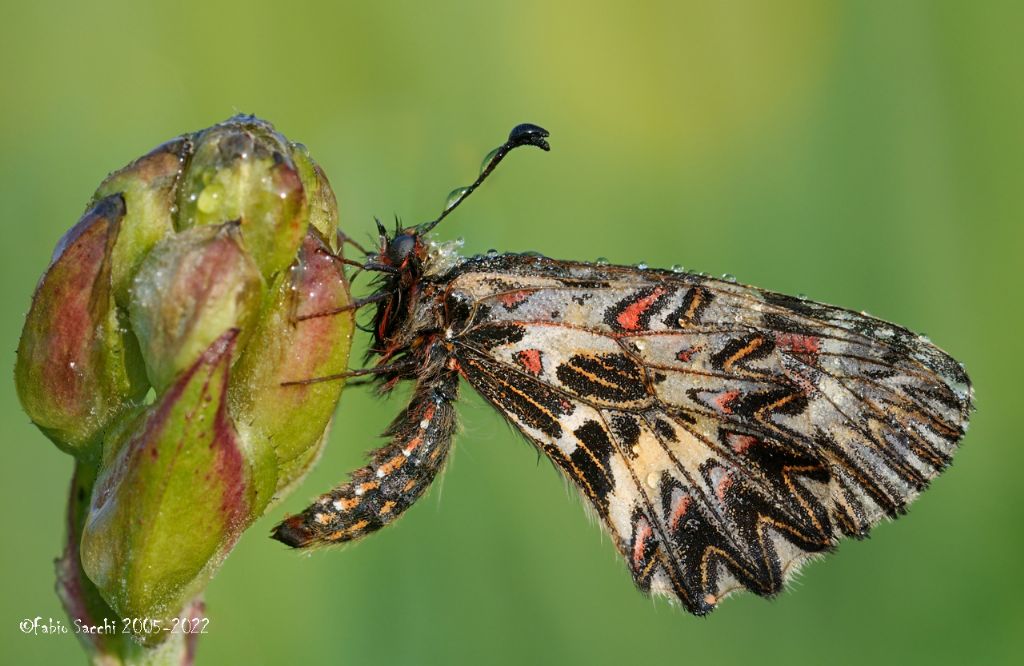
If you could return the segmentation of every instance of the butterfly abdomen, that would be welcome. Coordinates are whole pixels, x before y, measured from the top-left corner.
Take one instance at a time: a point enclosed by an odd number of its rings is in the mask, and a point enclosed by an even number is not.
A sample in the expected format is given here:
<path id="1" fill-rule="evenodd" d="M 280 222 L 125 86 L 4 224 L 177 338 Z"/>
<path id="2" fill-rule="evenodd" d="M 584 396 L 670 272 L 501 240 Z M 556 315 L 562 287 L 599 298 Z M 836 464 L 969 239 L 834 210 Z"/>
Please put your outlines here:
<path id="1" fill-rule="evenodd" d="M 348 542 L 365 536 L 394 521 L 424 494 L 447 460 L 455 427 L 454 401 L 457 395 L 458 375 L 453 371 L 436 363 L 425 368 L 410 404 L 385 432 L 392 438 L 387 445 L 372 452 L 370 464 L 352 473 L 349 480 L 326 493 L 302 513 L 290 517 L 276 527 L 273 536 L 288 545 L 299 548 Z"/>

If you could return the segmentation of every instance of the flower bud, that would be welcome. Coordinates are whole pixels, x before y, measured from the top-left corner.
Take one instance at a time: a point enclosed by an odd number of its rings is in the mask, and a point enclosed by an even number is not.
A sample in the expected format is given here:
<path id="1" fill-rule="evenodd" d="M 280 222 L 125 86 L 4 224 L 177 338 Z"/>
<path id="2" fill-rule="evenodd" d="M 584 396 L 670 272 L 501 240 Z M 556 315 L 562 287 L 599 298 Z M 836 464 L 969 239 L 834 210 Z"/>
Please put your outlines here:
<path id="1" fill-rule="evenodd" d="M 190 153 L 192 143 L 185 137 L 179 137 L 160 146 L 126 167 L 108 176 L 95 193 L 96 200 L 117 193 L 124 199 L 126 211 L 112 255 L 112 285 L 116 303 L 121 307 L 127 307 L 128 292 L 132 279 L 146 255 L 159 240 L 173 233 L 176 208 L 176 186 L 186 160 Z"/>
<path id="2" fill-rule="evenodd" d="M 134 641 L 132 635 L 123 632 L 124 626 L 116 623 L 117 614 L 107 603 L 82 568 L 79 549 L 83 525 L 86 518 L 92 489 L 95 482 L 96 468 L 88 463 L 78 460 L 72 480 L 67 511 L 67 539 L 63 554 L 55 563 L 57 574 L 57 591 L 72 621 L 83 626 L 98 627 L 112 626 L 113 630 L 98 632 L 78 632 L 77 637 L 95 664 L 177 664 L 187 666 L 191 664 L 198 635 L 194 633 L 177 633 L 155 649 L 146 648 Z M 182 610 L 181 617 L 202 616 L 203 603 L 197 599 Z M 110 659 L 115 654 L 119 659 Z"/>
<path id="3" fill-rule="evenodd" d="M 201 225 L 238 221 L 247 247 L 265 277 L 269 278 L 292 262 L 308 226 L 307 204 L 302 181 L 294 162 L 290 146 L 268 123 L 251 117 L 237 117 L 199 133 L 195 140 L 195 149 L 180 189 L 177 225 L 179 230 Z"/>
<path id="4" fill-rule="evenodd" d="M 59 242 L 49 268 L 38 284 L 20 341 L 15 371 L 16 386 L 23 407 L 35 424 L 62 449 L 72 453 L 81 452 L 98 443 L 104 430 L 126 408 L 145 394 L 147 387 L 133 336 L 125 329 L 114 303 L 111 290 L 112 254 L 125 214 L 125 202 L 119 194 L 100 199 Z"/>
<path id="5" fill-rule="evenodd" d="M 337 230 L 338 222 L 337 203 L 335 194 L 321 167 L 314 162 L 309 154 L 308 149 L 303 144 L 293 144 L 293 158 L 304 188 L 308 204 L 309 216 L 309 224 L 317 229 L 324 238 L 334 238 Z"/>
<path id="6" fill-rule="evenodd" d="M 204 131 L 172 140 L 105 179 L 82 220 L 61 240 L 34 296 L 21 338 L 15 375 L 19 396 L 30 417 L 59 447 L 77 455 L 65 551 L 58 563 L 58 591 L 72 618 L 111 613 L 127 618 L 166 618 L 197 611 L 198 596 L 245 529 L 310 467 L 320 452 L 344 382 L 307 380 L 344 375 L 354 326 L 344 265 L 333 253 L 338 208 L 327 178 L 301 145 L 288 142 L 266 122 L 241 115 Z M 146 646 L 119 639 L 83 640 L 95 661 L 147 661 L 193 648 L 159 631 L 139 638 Z"/>
<path id="7" fill-rule="evenodd" d="M 160 618 L 172 616 L 200 591 L 247 524 L 253 499 L 248 463 L 228 412 L 226 397 L 231 359 L 238 332 L 231 329 L 211 344 L 162 396 L 142 414 L 134 417 L 107 443 L 82 534 L 81 557 L 83 569 L 107 602 L 121 617 Z"/>
<path id="8" fill-rule="evenodd" d="M 249 349 L 236 366 L 230 390 L 232 408 L 244 441 L 273 442 L 275 480 L 259 497 L 265 504 L 273 494 L 292 484 L 306 471 L 319 454 L 323 438 L 344 385 L 344 381 L 335 381 L 295 384 L 288 383 L 337 374 L 346 371 L 354 326 L 353 310 L 331 314 L 335 309 L 349 304 L 348 285 L 342 268 L 319 232 L 311 228 L 290 271 L 281 275 L 272 287 L 271 296 L 249 343 Z"/>
<path id="9" fill-rule="evenodd" d="M 161 392 L 183 370 L 191 365 L 203 350 L 230 329 L 249 330 L 248 324 L 258 312 L 262 297 L 263 285 L 259 270 L 242 245 L 237 222 L 221 225 L 206 225 L 189 229 L 166 238 L 157 244 L 141 265 L 131 287 L 129 310 L 131 326 L 136 333 L 152 386 Z"/>

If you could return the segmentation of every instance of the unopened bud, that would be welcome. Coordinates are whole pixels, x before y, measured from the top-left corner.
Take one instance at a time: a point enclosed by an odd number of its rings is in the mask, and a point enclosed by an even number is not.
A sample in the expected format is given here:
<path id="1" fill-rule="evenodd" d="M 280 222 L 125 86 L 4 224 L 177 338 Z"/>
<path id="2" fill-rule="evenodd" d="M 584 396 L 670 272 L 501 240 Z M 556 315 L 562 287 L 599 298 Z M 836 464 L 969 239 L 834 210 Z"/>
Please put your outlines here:
<path id="1" fill-rule="evenodd" d="M 179 372 L 190 366 L 204 349 L 231 328 L 249 332 L 249 323 L 258 312 L 263 293 L 263 282 L 258 268 L 242 246 L 237 223 L 227 223 L 223 225 L 206 225 L 189 229 L 163 239 L 149 254 L 133 280 L 129 309 L 131 325 L 138 338 L 151 383 L 159 392 L 171 383 Z"/>
<path id="2" fill-rule="evenodd" d="M 98 443 L 104 431 L 120 413 L 143 395 L 148 388 L 133 337 L 126 329 L 115 306 L 111 288 L 112 254 L 125 212 L 124 200 L 117 194 L 99 200 L 64 237 L 57 246 L 50 266 L 37 287 L 21 338 L 15 372 L 16 385 L 21 403 L 33 422 L 61 448 L 70 452 L 80 452 Z"/>
<path id="3" fill-rule="evenodd" d="M 238 221 L 247 247 L 263 273 L 268 278 L 289 265 L 294 258 L 308 226 L 307 204 L 302 181 L 292 158 L 290 145 L 266 122 L 250 117 L 238 117 L 200 132 L 196 137 L 194 151 L 178 195 L 179 209 L 177 223 L 179 230 L 207 224 L 219 225 L 231 221 Z"/>
<path id="4" fill-rule="evenodd" d="M 212 343 L 165 393 L 109 443 L 94 488 L 81 542 L 82 567 L 104 598 L 121 617 L 162 618 L 172 616 L 200 591 L 247 524 L 252 502 L 248 465 L 227 409 L 226 396 L 231 358 L 238 331 L 229 331 Z"/>

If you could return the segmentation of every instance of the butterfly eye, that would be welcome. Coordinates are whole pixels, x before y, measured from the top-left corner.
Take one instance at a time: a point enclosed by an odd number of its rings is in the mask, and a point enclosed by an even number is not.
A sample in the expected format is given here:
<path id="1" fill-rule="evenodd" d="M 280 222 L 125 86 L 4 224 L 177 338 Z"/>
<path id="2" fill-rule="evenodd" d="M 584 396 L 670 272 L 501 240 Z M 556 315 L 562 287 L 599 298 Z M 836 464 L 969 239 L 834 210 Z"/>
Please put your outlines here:
<path id="1" fill-rule="evenodd" d="M 386 252 L 387 259 L 394 265 L 400 265 L 415 248 L 416 240 L 415 235 L 403 233 L 396 236 L 388 245 Z"/>

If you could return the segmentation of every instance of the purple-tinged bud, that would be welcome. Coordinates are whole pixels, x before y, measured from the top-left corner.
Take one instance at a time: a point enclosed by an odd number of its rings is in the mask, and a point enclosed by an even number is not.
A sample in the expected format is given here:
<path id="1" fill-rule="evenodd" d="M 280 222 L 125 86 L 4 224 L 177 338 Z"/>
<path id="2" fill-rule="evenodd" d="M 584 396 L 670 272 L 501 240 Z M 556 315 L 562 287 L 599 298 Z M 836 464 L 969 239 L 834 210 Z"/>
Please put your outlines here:
<path id="1" fill-rule="evenodd" d="M 230 391 L 232 410 L 244 441 L 275 443 L 266 452 L 274 456 L 266 462 L 277 470 L 260 487 L 261 512 L 272 496 L 296 481 L 316 459 L 344 384 L 343 380 L 298 384 L 292 382 L 334 375 L 346 371 L 354 326 L 353 310 L 335 312 L 350 304 L 348 284 L 341 266 L 318 231 L 311 228 L 291 269 L 276 279 L 247 349 L 235 368 Z"/>
<path id="2" fill-rule="evenodd" d="M 61 448 L 72 453 L 81 452 L 98 443 L 105 429 L 121 412 L 143 396 L 147 387 L 133 336 L 128 332 L 114 303 L 111 287 L 111 256 L 125 213 L 124 200 L 117 194 L 100 199 L 64 237 L 57 246 L 50 266 L 38 284 L 22 334 L 15 371 L 16 386 L 23 407 L 35 424 Z"/>
<path id="3" fill-rule="evenodd" d="M 81 559 L 84 570 L 105 599 L 121 617 L 160 618 L 173 616 L 203 588 L 248 523 L 253 500 L 249 466 L 228 412 L 226 398 L 231 360 L 238 332 L 232 329 L 213 342 L 161 397 L 143 413 L 129 420 L 106 446 L 81 539 Z"/>
<path id="4" fill-rule="evenodd" d="M 231 328 L 246 332 L 238 346 L 242 346 L 262 301 L 263 283 L 259 270 L 243 246 L 237 223 L 196 227 L 168 237 L 158 243 L 143 263 L 133 281 L 129 311 L 131 325 L 137 336 L 151 384 L 159 392 L 173 381 L 177 374 L 190 366 L 204 349 Z"/>
<path id="5" fill-rule="evenodd" d="M 198 612 L 197 598 L 245 528 L 310 467 L 321 450 L 343 381 L 305 381 L 346 372 L 353 327 L 348 282 L 328 240 L 337 234 L 337 205 L 326 177 L 301 145 L 289 143 L 268 124 L 250 116 L 239 116 L 203 131 L 170 141 L 105 179 L 83 219 L 62 239 L 36 291 L 21 340 L 15 375 L 20 399 L 33 421 L 61 448 L 77 455 L 65 552 L 58 564 L 58 591 L 71 617 L 161 618 Z M 175 663 L 188 663 L 194 644 L 161 632 L 137 637 L 147 644 L 115 639 L 82 641 L 97 663 L 155 663 L 170 654 Z"/>

